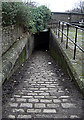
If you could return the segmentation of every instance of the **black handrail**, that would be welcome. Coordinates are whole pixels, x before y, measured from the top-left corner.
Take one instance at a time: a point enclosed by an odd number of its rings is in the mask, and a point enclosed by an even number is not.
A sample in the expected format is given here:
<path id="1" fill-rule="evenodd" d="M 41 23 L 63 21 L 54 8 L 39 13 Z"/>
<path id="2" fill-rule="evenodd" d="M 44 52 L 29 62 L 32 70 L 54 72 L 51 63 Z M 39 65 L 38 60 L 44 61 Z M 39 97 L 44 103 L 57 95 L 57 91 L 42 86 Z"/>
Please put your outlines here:
<path id="1" fill-rule="evenodd" d="M 57 33 L 57 28 L 58 30 L 58 39 L 60 36 L 60 31 L 62 33 L 61 42 L 63 42 L 63 35 L 67 37 L 66 44 L 66 50 L 68 47 L 68 40 L 70 40 L 74 45 L 74 55 L 73 59 L 75 60 L 76 54 L 76 47 L 80 48 L 78 49 L 82 51 L 80 52 L 84 52 L 84 48 L 83 50 L 77 43 L 77 32 L 79 28 L 80 30 L 84 31 L 84 29 L 80 27 L 73 25 L 70 23 L 69 23 L 62 21 L 56 21 L 54 20 L 51 25 L 52 25 L 51 28 L 52 26 L 57 24 L 58 29 L 57 27 L 56 30 L 56 35 Z M 75 34 L 75 42 L 68 36 L 69 34 L 69 27 L 74 27 L 76 29 Z M 67 28 L 67 35 L 63 32 L 64 28 L 65 25 Z M 61 25 L 62 25 L 62 29 L 61 31 L 60 26 Z M 61 23 L 62 23 L 63 24 L 61 24 Z"/>

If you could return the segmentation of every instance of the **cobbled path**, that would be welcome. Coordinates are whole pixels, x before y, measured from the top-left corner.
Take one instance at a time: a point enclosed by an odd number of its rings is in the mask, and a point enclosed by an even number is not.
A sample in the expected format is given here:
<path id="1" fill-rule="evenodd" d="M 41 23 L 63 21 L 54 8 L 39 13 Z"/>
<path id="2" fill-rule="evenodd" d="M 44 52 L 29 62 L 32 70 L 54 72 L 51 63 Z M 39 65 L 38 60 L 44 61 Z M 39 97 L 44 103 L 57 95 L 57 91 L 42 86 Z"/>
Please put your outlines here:
<path id="1" fill-rule="evenodd" d="M 51 57 L 47 51 L 35 51 L 30 58 L 31 59 L 26 60 L 26 62 L 20 66 L 20 67 L 9 80 L 6 81 L 3 86 L 3 118 L 35 118 L 33 119 L 42 118 L 83 118 L 83 98 L 77 90 L 77 89 L 74 84 L 69 78 L 60 68 L 55 62 L 52 57 Z"/>

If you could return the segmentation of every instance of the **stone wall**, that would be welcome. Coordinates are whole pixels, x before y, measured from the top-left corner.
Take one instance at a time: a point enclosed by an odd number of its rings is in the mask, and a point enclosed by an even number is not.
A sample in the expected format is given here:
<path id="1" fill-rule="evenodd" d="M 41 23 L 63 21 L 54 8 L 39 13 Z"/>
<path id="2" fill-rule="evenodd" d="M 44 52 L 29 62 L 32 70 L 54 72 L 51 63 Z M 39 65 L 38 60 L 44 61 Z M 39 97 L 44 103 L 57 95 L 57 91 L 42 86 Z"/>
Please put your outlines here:
<path id="1" fill-rule="evenodd" d="M 84 96 L 84 82 L 80 80 L 78 75 L 73 66 L 69 58 L 64 51 L 61 45 L 61 43 L 59 43 L 57 39 L 58 39 L 52 30 L 50 30 L 50 36 L 49 49 L 50 53 L 57 63 L 57 65 L 58 63 L 60 67 L 68 74 L 71 79 L 72 80 L 73 80 L 76 85 L 83 94 Z"/>
<path id="2" fill-rule="evenodd" d="M 12 26 L 2 28 L 2 38 L 3 42 L 2 43 L 2 53 L 4 53 L 11 47 L 13 43 L 15 43 L 18 39 L 23 33 L 23 31 L 22 27 L 17 27 L 16 25 L 12 25 Z"/>
<path id="3" fill-rule="evenodd" d="M 12 29 L 12 27 L 8 27 L 4 29 L 6 30 L 3 29 L 2 40 L 2 45 L 3 43 L 2 48 L 3 53 L 2 56 L 2 74 L 3 72 L 2 77 L 2 83 L 11 76 L 20 65 L 27 59 L 28 59 L 32 52 L 34 47 L 34 36 L 26 33 L 24 35 L 23 32 L 23 29 L 19 27 L 18 29 L 15 25 Z M 20 38 L 20 39 L 17 38 L 21 37 Z M 22 37 L 22 33 L 23 35 Z"/>
<path id="4" fill-rule="evenodd" d="M 58 20 L 62 21 L 71 22 L 79 22 L 83 19 L 84 21 L 84 14 L 75 13 L 71 13 L 63 12 L 65 13 L 61 12 L 52 12 L 52 19 L 56 19 L 56 21 L 60 21 Z"/>

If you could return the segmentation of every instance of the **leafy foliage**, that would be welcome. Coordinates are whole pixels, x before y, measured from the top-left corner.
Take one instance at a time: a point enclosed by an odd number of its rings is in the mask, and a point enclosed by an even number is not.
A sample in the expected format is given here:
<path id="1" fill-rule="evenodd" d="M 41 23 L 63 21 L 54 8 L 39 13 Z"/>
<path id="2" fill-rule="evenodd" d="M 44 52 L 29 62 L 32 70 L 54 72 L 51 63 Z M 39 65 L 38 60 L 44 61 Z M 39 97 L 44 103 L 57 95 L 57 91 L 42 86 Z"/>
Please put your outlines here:
<path id="1" fill-rule="evenodd" d="M 7 25 L 5 26 L 10 25 L 15 23 L 14 17 L 15 19 L 16 14 L 16 10 L 14 10 L 14 8 L 13 3 L 10 3 L 10 4 L 6 2 L 5 1 L 2 5 L 2 17 L 3 15 L 2 20 L 2 24 L 3 26 Z"/>
<path id="2" fill-rule="evenodd" d="M 2 25 L 4 26 L 8 26 L 14 24 L 21 25 L 26 28 L 30 31 L 34 33 L 41 31 L 46 28 L 47 28 L 48 22 L 49 21 L 51 17 L 51 13 L 49 9 L 47 7 L 43 6 L 37 7 L 35 6 L 31 7 L 33 6 L 29 6 L 21 2 L 3 2 L 2 7 Z"/>
<path id="3" fill-rule="evenodd" d="M 27 27 L 28 23 L 27 21 L 29 21 L 29 14 L 28 7 L 23 4 L 25 3 L 19 2 L 4 2 L 2 5 L 2 25 L 5 26 L 6 26 L 14 24 L 19 24 L 20 26 L 20 24 L 25 26 L 26 25 Z"/>
<path id="4" fill-rule="evenodd" d="M 30 23 L 31 30 L 32 28 L 34 32 L 38 32 L 43 30 L 43 29 L 47 28 L 48 22 L 51 18 L 51 13 L 49 9 L 45 6 L 44 5 L 39 7 L 33 7 L 35 8 L 30 7 L 31 17 L 32 15 L 31 21 L 31 25 Z M 33 24 L 34 24 L 34 25 L 33 26 Z"/>

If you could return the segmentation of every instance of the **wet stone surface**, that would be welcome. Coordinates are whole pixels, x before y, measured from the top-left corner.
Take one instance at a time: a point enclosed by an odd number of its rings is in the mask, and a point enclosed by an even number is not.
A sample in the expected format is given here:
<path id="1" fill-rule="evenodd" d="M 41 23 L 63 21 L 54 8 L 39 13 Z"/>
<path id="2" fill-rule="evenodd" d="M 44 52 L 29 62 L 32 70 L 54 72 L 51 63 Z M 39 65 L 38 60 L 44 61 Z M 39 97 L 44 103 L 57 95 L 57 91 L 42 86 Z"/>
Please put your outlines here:
<path id="1" fill-rule="evenodd" d="M 30 58 L 31 59 L 26 60 L 26 62 L 22 64 L 19 69 L 15 72 L 11 78 L 4 83 L 3 88 L 3 118 L 48 118 L 83 118 L 83 98 L 81 94 L 78 91 L 74 84 L 66 74 L 65 76 L 65 74 L 55 62 L 49 54 L 48 52 L 39 51 L 35 51 Z"/>

